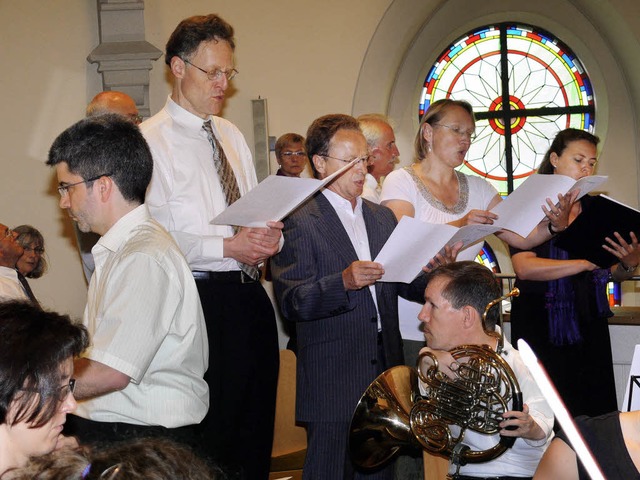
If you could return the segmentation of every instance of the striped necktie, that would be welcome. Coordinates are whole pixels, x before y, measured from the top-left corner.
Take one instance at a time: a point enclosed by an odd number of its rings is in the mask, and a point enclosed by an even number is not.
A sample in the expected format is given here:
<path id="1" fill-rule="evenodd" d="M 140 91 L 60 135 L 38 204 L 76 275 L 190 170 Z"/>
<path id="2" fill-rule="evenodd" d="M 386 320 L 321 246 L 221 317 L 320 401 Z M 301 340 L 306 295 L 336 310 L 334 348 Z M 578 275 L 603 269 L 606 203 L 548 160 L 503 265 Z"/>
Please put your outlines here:
<path id="1" fill-rule="evenodd" d="M 213 150 L 213 160 L 221 185 L 228 206 L 240 198 L 240 192 L 235 175 L 231 166 L 220 143 L 213 133 L 211 124 L 211 120 L 207 120 L 202 127 L 206 133 Z M 240 269 L 251 278 L 255 280 L 259 280 L 259 270 L 253 266 L 238 262 Z M 234 227 L 234 233 L 238 231 L 239 227 Z"/>

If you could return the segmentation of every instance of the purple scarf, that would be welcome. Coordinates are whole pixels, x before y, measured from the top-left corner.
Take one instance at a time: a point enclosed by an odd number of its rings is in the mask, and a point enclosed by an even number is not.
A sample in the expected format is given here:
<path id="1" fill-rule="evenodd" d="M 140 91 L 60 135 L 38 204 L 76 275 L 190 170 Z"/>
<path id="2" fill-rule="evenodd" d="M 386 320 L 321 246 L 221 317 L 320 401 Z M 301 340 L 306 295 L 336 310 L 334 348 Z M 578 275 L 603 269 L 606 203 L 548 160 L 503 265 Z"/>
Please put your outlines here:
<path id="1" fill-rule="evenodd" d="M 575 309 L 575 294 L 571 277 L 564 277 L 547 282 L 549 287 L 545 295 L 545 306 L 548 312 L 549 340 L 554 346 L 571 345 L 582 342 L 582 338 Z M 607 269 L 597 269 L 590 273 L 590 280 L 595 284 L 596 302 L 599 317 L 609 316 L 610 311 L 606 297 L 602 293 L 609 278 L 609 273 Z M 566 251 L 556 246 L 553 238 L 550 242 L 549 257 L 552 259 L 565 260 L 569 258 Z"/>

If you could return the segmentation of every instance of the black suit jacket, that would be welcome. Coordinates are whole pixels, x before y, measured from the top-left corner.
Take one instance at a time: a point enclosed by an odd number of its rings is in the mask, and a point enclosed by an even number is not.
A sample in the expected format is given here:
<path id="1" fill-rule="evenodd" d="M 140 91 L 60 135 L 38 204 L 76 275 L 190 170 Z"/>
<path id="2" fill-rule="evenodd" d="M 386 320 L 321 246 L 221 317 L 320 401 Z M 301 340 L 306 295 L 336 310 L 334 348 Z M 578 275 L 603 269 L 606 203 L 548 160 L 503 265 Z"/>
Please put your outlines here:
<path id="1" fill-rule="evenodd" d="M 285 241 L 282 251 L 272 259 L 272 271 L 275 290 L 283 315 L 296 323 L 298 346 L 297 393 L 296 412 L 298 421 L 349 421 L 359 399 L 369 385 L 381 371 L 377 361 L 377 337 L 378 333 L 376 309 L 369 287 L 354 291 L 345 291 L 341 273 L 358 258 L 350 240 L 335 210 L 323 194 L 319 193 L 286 219 L 283 233 Z M 427 278 L 421 274 L 411 285 L 377 282 L 375 286 L 382 327 L 383 342 L 387 367 L 403 364 L 402 343 L 398 325 L 397 298 L 398 293 L 414 301 L 422 301 Z M 363 200 L 363 215 L 368 236 L 371 258 L 375 258 L 397 224 L 394 214 L 388 208 Z"/>

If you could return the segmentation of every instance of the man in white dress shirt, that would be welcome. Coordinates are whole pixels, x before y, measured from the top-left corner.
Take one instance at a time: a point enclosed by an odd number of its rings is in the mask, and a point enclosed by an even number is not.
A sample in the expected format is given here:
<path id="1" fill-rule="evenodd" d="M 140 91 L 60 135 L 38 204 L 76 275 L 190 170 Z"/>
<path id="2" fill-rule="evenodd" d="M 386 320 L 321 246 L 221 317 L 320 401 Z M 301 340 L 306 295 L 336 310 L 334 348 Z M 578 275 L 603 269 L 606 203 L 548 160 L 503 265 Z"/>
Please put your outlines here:
<path id="1" fill-rule="evenodd" d="M 83 321 L 91 336 L 92 344 L 75 363 L 75 395 L 79 402 L 76 415 L 68 417 L 66 431 L 84 442 L 113 441 L 134 437 L 165 436 L 197 447 L 199 443 L 198 425 L 208 410 L 208 389 L 203 377 L 209 359 L 205 325 L 196 286 L 186 261 L 172 238 L 161 225 L 152 219 L 144 202 L 153 167 L 150 151 L 139 129 L 131 122 L 118 115 L 113 114 L 84 119 L 60 134 L 51 147 L 47 164 L 55 167 L 59 183 L 60 207 L 67 210 L 82 232 L 92 231 L 102 236 L 92 250 L 96 269 L 91 279 Z"/>
<path id="2" fill-rule="evenodd" d="M 15 268 L 17 260 L 22 256 L 23 250 L 16 240 L 17 234 L 5 225 L 0 224 L 0 302 L 11 300 L 28 300 L 26 293 L 18 278 L 18 273 Z"/>
<path id="3" fill-rule="evenodd" d="M 270 222 L 268 228 L 238 228 L 210 224 L 212 219 L 225 210 L 227 206 L 257 185 L 257 179 L 250 151 L 243 136 L 235 125 L 219 116 L 230 80 L 235 76 L 233 28 L 216 14 L 186 18 L 176 27 L 167 44 L 165 58 L 173 77 L 173 88 L 164 108 L 140 126 L 153 154 L 154 170 L 147 198 L 150 212 L 174 237 L 188 261 L 198 288 L 207 324 L 211 358 L 205 379 L 210 387 L 211 407 L 203 425 L 204 445 L 219 464 L 229 470 L 237 470 L 249 480 L 262 480 L 268 477 L 272 444 L 279 354 L 275 316 L 270 300 L 259 281 L 256 267 L 279 250 L 282 222 Z"/>
<path id="4" fill-rule="evenodd" d="M 395 135 L 387 117 L 380 114 L 364 114 L 357 118 L 361 129 L 366 139 L 371 157 L 371 163 L 368 169 L 363 190 L 362 197 L 375 203 L 380 203 L 380 195 L 382 183 L 384 179 L 395 167 L 398 162 L 399 153 L 395 141 Z"/>

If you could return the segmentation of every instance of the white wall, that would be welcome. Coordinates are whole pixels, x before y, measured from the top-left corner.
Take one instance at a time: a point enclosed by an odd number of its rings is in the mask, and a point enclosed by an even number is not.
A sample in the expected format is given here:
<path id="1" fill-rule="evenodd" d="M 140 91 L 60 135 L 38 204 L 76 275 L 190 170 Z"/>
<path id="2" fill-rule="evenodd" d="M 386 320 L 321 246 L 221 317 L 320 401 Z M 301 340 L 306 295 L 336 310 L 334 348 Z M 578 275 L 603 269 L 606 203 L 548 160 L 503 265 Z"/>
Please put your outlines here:
<path id="1" fill-rule="evenodd" d="M 71 223 L 57 205 L 57 194 L 50 169 L 44 165 L 51 142 L 63 129 L 84 116 L 84 111 L 89 93 L 99 88 L 95 67 L 86 63 L 86 56 L 97 43 L 97 22 L 95 2 L 84 0 L 66 0 L 58 2 L 44 2 L 33 0 L 0 0 L 0 63 L 3 67 L 0 82 L 3 110 L 0 122 L 1 128 L 0 222 L 12 226 L 28 223 L 41 230 L 45 239 L 50 272 L 39 280 L 31 282 L 34 291 L 43 305 L 78 316 L 83 312 L 86 296 L 86 288 L 75 246 Z"/>
<path id="2" fill-rule="evenodd" d="M 420 65 L 437 55 L 447 42 L 478 20 L 504 19 L 503 12 L 519 8 L 518 16 L 572 35 L 563 38 L 601 74 L 597 91 L 606 90 L 606 119 L 600 172 L 615 177 L 614 196 L 633 205 L 638 205 L 636 116 L 640 109 L 640 63 L 636 62 L 640 32 L 636 0 L 587 0 L 530 2 L 457 0 L 276 0 L 269 2 L 246 0 L 227 2 L 204 0 L 147 0 L 145 7 L 146 39 L 162 50 L 175 24 L 188 15 L 218 12 L 236 28 L 238 75 L 234 83 L 235 93 L 228 99 L 224 115 L 239 126 L 252 146 L 251 99 L 261 96 L 268 99 L 270 134 L 276 136 L 287 131 L 305 132 L 312 119 L 331 112 L 392 111 L 392 101 L 405 95 L 412 106 L 415 83 L 403 83 L 400 73 L 414 70 L 416 80 L 422 73 Z M 99 73 L 85 58 L 98 44 L 96 1 L 87 0 L 0 0 L 1 63 L 0 87 L 3 109 L 1 128 L 0 222 L 13 226 L 30 222 L 45 234 L 51 269 L 43 278 L 32 282 L 34 291 L 46 306 L 78 316 L 83 310 L 86 291 L 69 219 L 58 207 L 52 172 L 43 165 L 49 146 L 57 134 L 84 115 L 85 104 L 101 89 Z M 151 111 L 160 110 L 170 89 L 162 57 L 151 70 Z M 410 122 L 402 124 L 398 136 L 410 144 L 415 128 Z M 402 159 L 410 162 L 410 145 L 401 144 Z"/>
<path id="3" fill-rule="evenodd" d="M 87 64 L 86 57 L 98 45 L 97 2 L 89 0 L 0 0 L 0 64 L 4 65 L 0 81 L 3 109 L 0 127 L 2 143 L 0 186 L 0 222 L 13 226 L 29 222 L 44 233 L 51 269 L 43 278 L 31 282 L 34 292 L 46 307 L 81 317 L 86 297 L 86 289 L 70 220 L 57 206 L 58 199 L 52 172 L 44 164 L 50 144 L 61 131 L 83 117 L 86 104 L 101 88 L 101 80 L 95 65 Z M 304 132 L 314 118 L 329 112 L 349 113 L 359 69 L 370 39 L 390 0 L 311 1 L 281 0 L 270 2 L 239 0 L 235 2 L 153 0 L 145 2 L 146 39 L 162 50 L 171 32 L 180 20 L 194 14 L 219 13 L 236 28 L 237 66 L 240 74 L 234 82 L 235 93 L 228 99 L 224 114 L 243 131 L 252 146 L 251 98 L 268 98 L 270 134 L 276 136 L 288 131 Z M 152 114 L 161 109 L 170 89 L 162 57 L 155 64 L 151 74 L 150 99 Z"/>

